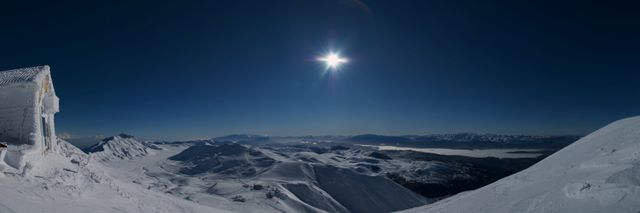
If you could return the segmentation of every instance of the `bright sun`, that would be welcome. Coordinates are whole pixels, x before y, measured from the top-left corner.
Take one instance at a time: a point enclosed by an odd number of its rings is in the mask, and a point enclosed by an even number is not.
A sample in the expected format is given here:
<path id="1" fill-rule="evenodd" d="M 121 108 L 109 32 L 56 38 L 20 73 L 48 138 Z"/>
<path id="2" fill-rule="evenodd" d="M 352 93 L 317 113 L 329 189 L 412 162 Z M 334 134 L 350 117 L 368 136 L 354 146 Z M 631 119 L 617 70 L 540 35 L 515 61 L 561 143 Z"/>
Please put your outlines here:
<path id="1" fill-rule="evenodd" d="M 334 70 L 337 70 L 340 65 L 348 62 L 348 59 L 344 58 L 342 58 L 339 54 L 335 53 L 329 53 L 329 54 L 323 57 L 318 58 L 319 61 L 322 61 L 326 63 L 327 68 Z"/>

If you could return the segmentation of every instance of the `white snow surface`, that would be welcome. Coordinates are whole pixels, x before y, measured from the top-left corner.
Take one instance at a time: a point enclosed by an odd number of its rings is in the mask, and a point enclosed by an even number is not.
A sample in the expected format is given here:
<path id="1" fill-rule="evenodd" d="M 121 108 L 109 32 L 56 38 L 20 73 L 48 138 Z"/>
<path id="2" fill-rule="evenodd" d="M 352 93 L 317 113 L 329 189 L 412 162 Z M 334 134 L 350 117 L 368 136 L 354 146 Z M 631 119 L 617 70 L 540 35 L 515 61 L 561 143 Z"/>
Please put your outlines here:
<path id="1" fill-rule="evenodd" d="M 329 161 L 331 157 L 303 151 L 298 157 L 285 158 L 266 149 L 256 149 L 237 144 L 221 145 L 197 145 L 196 148 L 221 147 L 197 159 L 220 161 L 219 165 L 230 165 L 217 173 L 218 166 L 192 174 L 182 173 L 192 164 L 168 159 L 194 146 L 190 144 L 163 145 L 147 143 L 125 135 L 106 138 L 101 143 L 89 148 L 90 154 L 86 154 L 67 142 L 61 141 L 55 152 L 26 155 L 29 159 L 22 160 L 28 163 L 20 170 L 6 164 L 0 164 L 0 212 L 38 212 L 44 210 L 48 212 L 221 212 L 226 211 L 241 212 L 386 212 L 418 206 L 428 203 L 422 197 L 383 177 L 355 173 L 349 164 L 336 164 L 329 166 L 322 163 L 309 163 L 301 160 L 316 158 L 320 161 Z M 277 165 L 265 164 L 267 156 L 279 161 Z M 11 153 L 18 153 L 20 146 L 10 146 Z M 245 173 L 251 170 L 255 167 L 256 173 Z"/>
<path id="2" fill-rule="evenodd" d="M 190 148 L 209 150 L 210 144 L 153 144 L 140 141 L 125 134 L 108 138 L 90 149 L 90 155 L 62 140 L 55 151 L 44 154 L 34 153 L 23 155 L 25 167 L 13 167 L 10 162 L 17 154 L 29 149 L 28 145 L 8 147 L 4 160 L 0 162 L 0 212 L 125 212 L 386 212 L 430 203 L 388 179 L 353 172 L 352 168 L 374 159 L 384 171 L 416 169 L 443 166 L 436 162 L 395 162 L 399 159 L 377 160 L 369 157 L 361 150 L 345 150 L 320 154 L 306 151 L 299 151 L 292 147 L 290 152 L 281 153 L 277 149 L 257 148 L 236 144 L 222 145 L 198 159 L 226 164 L 222 173 L 217 173 L 218 167 L 207 168 L 197 173 L 184 173 L 184 169 L 196 166 L 199 161 L 182 161 L 168 159 Z M 527 169 L 482 188 L 460 194 L 432 204 L 407 210 L 404 212 L 519 212 L 523 213 L 546 212 L 637 212 L 640 208 L 640 116 L 615 122 L 597 131 Z M 265 164 L 265 157 L 275 160 L 275 164 Z M 242 172 L 253 167 L 254 173 Z"/>
<path id="3" fill-rule="evenodd" d="M 132 160 L 137 158 L 141 158 L 153 152 L 152 148 L 158 149 L 155 145 L 142 141 L 137 140 L 131 136 L 124 134 L 119 135 L 110 137 L 104 139 L 97 144 L 92 146 L 84 150 L 91 154 L 91 158 L 101 161 L 109 161 L 117 159 L 123 159 Z"/>
<path id="4" fill-rule="evenodd" d="M 402 209 L 422 205 L 426 203 L 420 196 L 385 178 L 357 174 L 342 168 L 313 165 L 280 156 L 267 150 L 250 148 L 237 144 L 220 145 L 216 146 L 204 145 L 176 144 L 178 145 L 158 145 L 162 150 L 152 152 L 144 157 L 131 160 L 117 158 L 102 162 L 107 172 L 122 180 L 136 184 L 153 191 L 169 194 L 179 199 L 236 212 L 390 212 L 384 209 Z M 168 159 L 186 150 L 194 151 L 190 155 L 215 165 L 231 165 L 223 170 L 216 167 L 184 171 L 192 164 Z M 257 159 L 264 159 L 265 155 L 276 159 L 279 163 L 275 165 L 267 164 Z M 208 150 L 205 155 L 198 157 L 200 149 Z M 247 173 L 250 169 L 257 172 Z M 212 149 L 208 147 L 220 147 Z"/>
<path id="5" fill-rule="evenodd" d="M 4 213 L 23 212 L 57 212 L 64 213 L 87 212 L 187 212 L 227 212 L 213 207 L 204 206 L 182 199 L 177 199 L 170 195 L 142 188 L 138 185 L 113 178 L 102 164 L 91 160 L 88 155 L 67 142 L 60 140 L 56 151 L 47 153 L 41 157 L 30 159 L 27 164 L 21 171 L 5 165 L 0 166 L 0 212 Z"/>
<path id="6" fill-rule="evenodd" d="M 472 212 L 505 213 L 582 212 L 590 213 L 605 212 L 609 213 L 640 212 L 640 117 L 633 117 L 614 122 L 600 129 L 559 151 L 527 169 L 474 191 L 466 192 L 432 204 L 403 211 L 405 213 L 419 212 L 436 213 L 467 213 Z"/>

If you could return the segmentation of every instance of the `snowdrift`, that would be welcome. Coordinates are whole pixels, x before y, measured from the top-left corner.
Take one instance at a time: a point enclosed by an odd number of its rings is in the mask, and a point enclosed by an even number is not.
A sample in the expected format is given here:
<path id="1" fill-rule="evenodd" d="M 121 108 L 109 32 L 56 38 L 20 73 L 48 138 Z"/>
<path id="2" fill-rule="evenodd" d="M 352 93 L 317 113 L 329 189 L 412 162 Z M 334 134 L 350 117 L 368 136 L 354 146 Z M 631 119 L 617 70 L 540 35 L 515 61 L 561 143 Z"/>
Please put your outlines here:
<path id="1" fill-rule="evenodd" d="M 4 213 L 21 212 L 58 212 L 63 213 L 86 212 L 211 212 L 227 212 L 212 207 L 208 207 L 161 193 L 145 189 L 138 185 L 116 179 L 106 172 L 103 164 L 91 160 L 91 157 L 66 141 L 58 140 L 58 147 L 55 152 L 50 152 L 39 158 L 30 159 L 22 171 L 10 168 L 0 168 L 0 212 Z"/>
<path id="2" fill-rule="evenodd" d="M 633 117 L 617 121 L 602 128 L 583 138 L 525 170 L 479 189 L 465 193 L 428 205 L 404 211 L 405 213 L 414 212 L 434 212 L 459 213 L 478 212 L 505 213 L 520 212 L 524 213 L 549 212 L 606 212 L 610 213 L 623 212 L 640 212 L 640 117 Z"/>

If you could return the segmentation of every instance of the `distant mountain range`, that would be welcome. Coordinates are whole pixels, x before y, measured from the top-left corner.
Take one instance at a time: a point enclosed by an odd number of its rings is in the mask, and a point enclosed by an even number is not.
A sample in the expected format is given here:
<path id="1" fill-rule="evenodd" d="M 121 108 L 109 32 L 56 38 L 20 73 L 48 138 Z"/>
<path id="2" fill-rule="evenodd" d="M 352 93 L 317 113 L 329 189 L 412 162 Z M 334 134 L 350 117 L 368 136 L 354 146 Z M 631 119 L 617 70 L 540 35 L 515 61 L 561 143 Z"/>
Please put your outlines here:
<path id="1" fill-rule="evenodd" d="M 566 146 L 581 138 L 581 136 L 570 135 L 550 136 L 520 135 L 490 134 L 462 133 L 454 134 L 439 134 L 419 135 L 391 136 L 371 134 L 366 134 L 350 136 L 290 136 L 286 137 L 274 136 L 275 137 L 247 134 L 236 134 L 204 140 L 196 141 L 188 141 L 193 143 L 216 142 L 231 142 L 243 144 L 254 144 L 281 143 L 305 141 L 312 143 L 322 143 L 326 142 L 355 144 L 368 145 L 383 145 L 424 148 L 443 148 L 466 149 L 499 149 L 516 148 L 549 149 L 556 150 Z"/>
<path id="2" fill-rule="evenodd" d="M 571 135 L 546 136 L 524 135 L 487 134 L 465 133 L 456 133 L 454 134 L 405 135 L 401 136 L 393 136 L 370 134 L 366 134 L 350 136 L 329 135 L 323 136 L 268 136 L 252 134 L 233 134 L 209 139 L 182 141 L 167 141 L 163 142 L 159 141 L 153 142 L 160 144 L 207 144 L 228 142 L 252 145 L 275 143 L 284 143 L 306 141 L 310 143 L 323 143 L 327 142 L 368 145 L 383 145 L 407 147 L 428 148 L 478 149 L 505 149 L 518 148 L 545 149 L 556 150 L 564 147 L 581 138 L 581 136 Z M 85 147 L 83 151 L 90 151 L 91 147 Z"/>
<path id="3" fill-rule="evenodd" d="M 486 134 L 464 133 L 456 134 L 437 134 L 417 136 L 388 136 L 368 134 L 364 135 L 358 135 L 345 138 L 343 141 L 351 143 L 370 145 L 386 145 L 416 147 L 443 148 L 476 149 L 501 148 L 526 148 L 549 149 L 556 149 L 564 147 L 579 139 L 581 136 L 541 136 L 519 135 Z"/>

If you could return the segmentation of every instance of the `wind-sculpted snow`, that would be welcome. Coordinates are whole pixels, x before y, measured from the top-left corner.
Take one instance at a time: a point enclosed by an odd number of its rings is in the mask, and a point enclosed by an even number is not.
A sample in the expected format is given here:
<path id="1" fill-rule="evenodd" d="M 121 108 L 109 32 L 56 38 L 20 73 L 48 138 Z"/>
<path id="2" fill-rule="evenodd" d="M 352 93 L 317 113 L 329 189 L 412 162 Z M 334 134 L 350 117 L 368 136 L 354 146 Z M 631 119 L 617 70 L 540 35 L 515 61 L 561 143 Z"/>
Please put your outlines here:
<path id="1" fill-rule="evenodd" d="M 640 117 L 634 117 L 615 122 L 585 137 L 550 156 L 529 168 L 518 173 L 476 190 L 458 195 L 426 206 L 409 210 L 405 212 L 437 212 L 456 213 L 479 212 L 498 213 L 521 212 L 525 213 L 546 212 L 606 212 L 610 213 L 635 212 L 640 212 Z"/>
<path id="2" fill-rule="evenodd" d="M 0 168 L 0 213 L 10 213 L 49 212 L 53 213 L 110 212 L 138 212 L 142 213 L 163 212 L 189 213 L 194 212 L 227 212 L 212 207 L 208 207 L 184 200 L 165 194 L 145 189 L 137 185 L 115 179 L 107 172 L 105 167 L 99 162 L 90 160 L 88 155 L 65 141 L 59 140 L 57 151 L 44 154 L 39 158 L 31 158 L 22 171 L 5 168 Z"/>
<path id="3" fill-rule="evenodd" d="M 427 200 L 421 196 L 382 176 L 372 176 L 359 173 L 347 168 L 341 168 L 329 165 L 313 164 L 298 162 L 285 162 L 279 164 L 269 171 L 261 175 L 260 179 L 282 182 L 286 189 L 302 201 L 317 208 L 330 212 L 386 212 L 410 208 L 426 204 Z"/>
<path id="4" fill-rule="evenodd" d="M 347 208 L 343 206 L 337 201 L 332 198 L 325 192 L 318 188 L 311 185 L 301 183 L 295 184 L 284 184 L 285 188 L 292 193 L 298 198 L 302 201 L 310 205 L 328 212 L 333 212 L 346 213 L 350 212 Z"/>
<path id="5" fill-rule="evenodd" d="M 331 166 L 314 166 L 314 170 L 316 175 L 316 180 L 320 188 L 352 212 L 387 212 L 401 210 L 418 206 L 427 203 L 426 199 L 415 193 L 384 177 L 358 174 L 350 170 Z"/>

